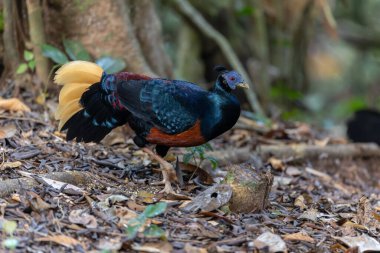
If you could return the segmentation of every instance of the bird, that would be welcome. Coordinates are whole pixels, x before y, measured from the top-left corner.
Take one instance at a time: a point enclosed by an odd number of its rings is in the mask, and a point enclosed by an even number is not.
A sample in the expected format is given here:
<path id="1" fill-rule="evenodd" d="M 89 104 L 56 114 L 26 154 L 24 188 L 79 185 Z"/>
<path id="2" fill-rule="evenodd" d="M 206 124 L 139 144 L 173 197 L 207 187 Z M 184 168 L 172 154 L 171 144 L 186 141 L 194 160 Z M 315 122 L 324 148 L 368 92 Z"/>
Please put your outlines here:
<path id="1" fill-rule="evenodd" d="M 348 138 L 354 142 L 360 142 L 365 143 L 372 142 L 380 145 L 380 113 L 378 110 L 371 108 L 365 108 L 355 111 L 354 116 L 349 119 L 346 124 L 347 126 L 347 134 Z"/>
<path id="2" fill-rule="evenodd" d="M 133 139 L 134 143 L 156 159 L 164 167 L 163 174 L 164 192 L 173 193 L 168 175 L 168 163 L 163 159 L 171 147 L 189 147 L 201 145 L 213 139 L 232 128 L 239 118 L 241 109 L 239 101 L 232 93 L 237 87 L 250 88 L 239 73 L 234 70 L 228 70 L 222 66 L 215 67 L 218 76 L 212 89 L 206 90 L 196 84 L 187 81 L 162 78 L 127 72 L 121 72 L 114 74 L 107 74 L 101 67 L 94 63 L 83 61 L 72 61 L 61 66 L 56 72 L 54 79 L 55 83 L 62 86 L 58 99 L 58 107 L 55 114 L 56 119 L 59 120 L 58 131 L 67 131 L 66 136 L 67 141 L 74 139 L 78 142 L 99 142 L 116 127 L 128 124 L 135 134 Z M 148 146 L 155 143 L 156 155 Z"/>

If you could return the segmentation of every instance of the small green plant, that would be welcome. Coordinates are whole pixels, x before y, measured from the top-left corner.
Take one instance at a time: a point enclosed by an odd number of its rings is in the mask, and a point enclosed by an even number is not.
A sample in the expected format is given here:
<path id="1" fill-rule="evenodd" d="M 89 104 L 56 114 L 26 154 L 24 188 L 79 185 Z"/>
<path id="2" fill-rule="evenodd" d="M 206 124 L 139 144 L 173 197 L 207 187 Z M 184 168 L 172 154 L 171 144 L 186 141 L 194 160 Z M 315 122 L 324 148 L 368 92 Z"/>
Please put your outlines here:
<path id="1" fill-rule="evenodd" d="M 25 73 L 28 69 L 32 71 L 34 71 L 36 63 L 35 60 L 33 52 L 26 50 L 24 50 L 24 58 L 25 62 L 21 63 L 18 67 L 16 71 L 16 74 L 21 74 Z"/>
<path id="2" fill-rule="evenodd" d="M 186 148 L 187 152 L 188 153 L 185 153 L 183 157 L 183 161 L 186 165 L 187 164 L 189 163 L 191 159 L 193 159 L 198 169 L 201 165 L 205 160 L 208 160 L 211 164 L 213 169 L 217 169 L 218 164 L 217 160 L 213 157 L 209 156 L 206 156 L 206 151 L 211 151 L 213 150 L 212 146 L 208 143 L 202 145 L 194 147 Z"/>
<path id="3" fill-rule="evenodd" d="M 9 236 L 2 242 L 2 246 L 7 249 L 12 250 L 12 251 L 15 250 L 18 244 L 18 240 L 12 236 L 17 227 L 17 223 L 14 221 L 7 220 L 3 222 L 2 227 L 3 233 Z"/>
<path id="4" fill-rule="evenodd" d="M 167 207 L 167 203 L 163 202 L 160 202 L 153 205 L 148 205 L 145 209 L 140 215 L 135 218 L 131 219 L 126 225 L 126 231 L 128 239 L 131 240 L 135 238 L 137 234 L 140 230 L 144 229 L 143 233 L 145 237 L 153 238 L 161 238 L 165 237 L 165 231 L 155 224 L 151 224 L 149 227 L 145 227 L 146 222 L 148 218 L 152 218 L 161 214 L 165 211 Z"/>
<path id="5" fill-rule="evenodd" d="M 93 61 L 91 56 L 81 43 L 76 41 L 70 40 L 63 40 L 64 52 L 57 48 L 51 45 L 47 44 L 42 45 L 42 52 L 44 56 L 50 59 L 59 66 L 69 62 L 69 60 L 74 60 Z M 126 63 L 121 59 L 108 56 L 102 56 L 94 61 L 101 67 L 109 74 L 115 73 L 121 71 L 126 68 Z"/>

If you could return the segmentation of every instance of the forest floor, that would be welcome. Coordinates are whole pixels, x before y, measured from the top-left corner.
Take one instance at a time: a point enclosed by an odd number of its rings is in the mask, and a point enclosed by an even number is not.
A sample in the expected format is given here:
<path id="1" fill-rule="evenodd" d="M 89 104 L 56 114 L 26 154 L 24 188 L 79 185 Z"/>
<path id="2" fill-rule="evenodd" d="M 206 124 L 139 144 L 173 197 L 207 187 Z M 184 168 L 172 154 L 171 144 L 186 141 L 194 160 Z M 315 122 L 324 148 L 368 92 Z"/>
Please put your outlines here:
<path id="1" fill-rule="evenodd" d="M 240 156 L 236 150 L 245 150 L 244 158 L 234 157 L 224 166 L 220 163 L 217 170 L 198 170 L 187 175 L 184 171 L 185 185 L 178 195 L 167 195 L 160 192 L 164 187 L 152 185 L 162 177 L 157 164 L 145 153 L 133 144 L 130 131 L 124 129 L 112 135 L 100 144 L 85 144 L 65 141 L 64 134 L 56 132 L 57 125 L 49 112 L 36 105 L 30 104 L 32 112 L 20 113 L 2 111 L 0 131 L 1 152 L 2 162 L 0 166 L 0 237 L 2 249 L 14 248 L 13 252 L 219 252 L 256 252 L 259 248 L 263 252 L 363 252 L 367 250 L 379 250 L 380 212 L 379 157 L 331 157 L 328 152 L 314 157 L 287 157 L 260 155 L 260 147 L 269 144 L 285 147 L 303 144 L 322 148 L 344 142 L 321 134 L 306 124 L 279 124 L 268 131 L 259 133 L 247 124 L 247 120 L 211 143 L 215 151 L 233 156 Z M 233 213 L 222 207 L 212 211 L 185 212 L 183 206 L 204 190 L 200 181 L 190 175 L 199 176 L 200 172 L 209 176 L 239 162 L 264 167 L 271 171 L 274 181 L 269 196 L 269 204 L 263 211 L 248 213 Z M 175 149 L 176 154 L 188 152 L 184 149 Z"/>

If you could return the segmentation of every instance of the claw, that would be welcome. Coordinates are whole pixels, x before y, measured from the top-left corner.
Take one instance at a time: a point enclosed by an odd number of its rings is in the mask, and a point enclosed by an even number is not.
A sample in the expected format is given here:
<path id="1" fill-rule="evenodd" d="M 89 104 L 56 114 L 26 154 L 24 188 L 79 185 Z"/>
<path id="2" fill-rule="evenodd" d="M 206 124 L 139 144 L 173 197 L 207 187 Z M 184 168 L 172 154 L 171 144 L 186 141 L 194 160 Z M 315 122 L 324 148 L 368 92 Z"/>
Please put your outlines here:
<path id="1" fill-rule="evenodd" d="M 178 181 L 177 177 L 172 165 L 163 159 L 163 158 L 156 154 L 151 150 L 147 148 L 143 148 L 143 151 L 147 153 L 150 157 L 156 160 L 160 165 L 162 169 L 163 180 L 159 183 L 163 183 L 165 185 L 163 190 L 160 192 L 164 193 L 171 194 L 176 194 L 171 185 L 171 181 Z"/>

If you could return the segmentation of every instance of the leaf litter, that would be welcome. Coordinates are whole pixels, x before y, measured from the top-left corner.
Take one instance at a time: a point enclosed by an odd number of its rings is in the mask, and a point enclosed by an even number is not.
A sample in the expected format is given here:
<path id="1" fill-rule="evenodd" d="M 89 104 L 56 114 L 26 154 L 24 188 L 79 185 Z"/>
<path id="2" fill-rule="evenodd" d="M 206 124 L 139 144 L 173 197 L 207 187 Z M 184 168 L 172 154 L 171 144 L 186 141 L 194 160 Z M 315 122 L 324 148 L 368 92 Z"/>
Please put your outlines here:
<path id="1" fill-rule="evenodd" d="M 84 252 L 110 251 L 128 252 L 254 252 L 260 250 L 267 252 L 345 252 L 356 248 L 361 252 L 368 250 L 379 251 L 380 187 L 377 181 L 380 175 L 375 169 L 380 160 L 374 158 L 365 160 L 320 158 L 308 160 L 271 156 L 266 160 L 257 152 L 249 162 L 258 166 L 266 166 L 272 169 L 275 181 L 270 192 L 268 208 L 260 212 L 241 214 L 232 212 L 223 205 L 231 195 L 228 189 L 219 189 L 218 194 L 204 194 L 207 190 L 215 192 L 216 184 L 210 186 L 211 175 L 221 173 L 202 167 L 198 176 L 203 179 L 197 181 L 193 174 L 195 170 L 183 170 L 185 182 L 184 188 L 178 191 L 191 200 L 169 199 L 166 195 L 159 193 L 162 187 L 151 184 L 160 180 L 156 164 L 149 160 L 146 154 L 133 145 L 129 129 L 120 128 L 120 134 L 107 144 L 87 144 L 64 141 L 64 134 L 56 133 L 56 122 L 45 117 L 40 105 L 32 104 L 31 111 L 14 100 L 17 105 L 4 108 L 1 126 L 12 126 L 1 140 L 1 181 L 28 179 L 36 182 L 32 185 L 18 185 L 12 193 L 0 199 L 0 234 L 6 243 L 0 246 L 4 248 L 14 247 L 14 252 L 63 251 Z M 215 151 L 232 150 L 240 146 L 253 153 L 253 147 L 261 143 L 288 145 L 292 143 L 313 143 L 322 148 L 335 142 L 333 138 L 317 136 L 310 126 L 280 123 L 275 128 L 257 131 L 248 130 L 254 123 L 245 117 L 243 129 L 237 128 L 211 142 Z M 63 172 L 89 173 L 91 180 L 62 181 L 58 178 L 50 179 L 50 175 Z M 183 208 L 191 203 L 195 204 L 194 212 L 186 212 Z M 173 149 L 174 154 L 184 154 L 184 149 Z M 214 199 L 211 195 L 225 198 L 210 204 Z M 225 166 L 219 164 L 218 169 L 222 171 Z"/>

